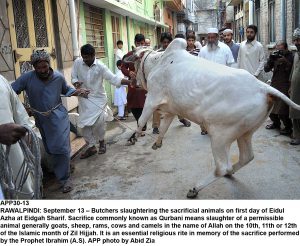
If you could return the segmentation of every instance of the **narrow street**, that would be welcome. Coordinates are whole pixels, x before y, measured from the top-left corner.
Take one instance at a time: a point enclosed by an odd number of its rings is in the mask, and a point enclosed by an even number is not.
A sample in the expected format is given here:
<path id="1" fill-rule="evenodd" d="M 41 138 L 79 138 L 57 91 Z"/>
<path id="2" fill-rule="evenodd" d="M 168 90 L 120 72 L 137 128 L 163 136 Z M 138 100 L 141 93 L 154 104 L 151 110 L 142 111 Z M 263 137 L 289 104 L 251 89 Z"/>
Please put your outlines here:
<path id="1" fill-rule="evenodd" d="M 151 147 L 154 141 L 150 136 L 141 137 L 134 146 L 125 146 L 126 140 L 132 132 L 115 122 L 109 123 L 106 137 L 108 146 L 106 155 L 95 155 L 85 160 L 80 160 L 78 156 L 72 161 L 76 168 L 73 174 L 74 190 L 69 194 L 62 194 L 54 180 L 47 181 L 45 189 L 45 199 L 183 199 L 187 199 L 186 195 L 189 189 L 193 188 L 195 184 L 204 179 L 207 174 L 214 169 L 214 163 L 211 151 L 209 136 L 200 136 L 200 128 L 195 123 L 189 128 L 183 127 L 181 123 L 175 118 L 164 139 L 162 148 L 154 151 Z M 265 123 L 255 134 L 253 140 L 255 159 L 245 167 L 234 174 L 233 178 L 221 178 L 198 193 L 197 199 L 300 199 L 299 181 L 300 177 L 300 151 L 299 146 L 294 147 L 289 144 L 290 139 L 272 130 L 265 130 Z M 238 158 L 238 152 L 236 142 L 231 147 L 231 159 L 234 163 Z M 124 123 L 134 129 L 136 124 L 130 116 Z M 152 133 L 151 124 L 148 124 L 147 133 L 155 137 Z"/>

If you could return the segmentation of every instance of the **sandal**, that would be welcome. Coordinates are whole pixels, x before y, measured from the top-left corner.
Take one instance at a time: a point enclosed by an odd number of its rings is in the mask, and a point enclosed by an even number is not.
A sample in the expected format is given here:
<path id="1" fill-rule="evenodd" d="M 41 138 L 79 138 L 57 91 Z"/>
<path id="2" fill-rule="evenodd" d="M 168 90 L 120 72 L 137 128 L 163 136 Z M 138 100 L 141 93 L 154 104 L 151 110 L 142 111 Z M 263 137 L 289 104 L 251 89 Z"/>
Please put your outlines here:
<path id="1" fill-rule="evenodd" d="M 121 121 L 126 120 L 126 117 L 117 117 L 117 119 Z"/>
<path id="2" fill-rule="evenodd" d="M 73 186 L 72 182 L 68 180 L 69 181 L 65 181 L 67 182 L 63 185 L 62 189 L 62 193 L 67 193 L 73 190 Z"/>
<path id="3" fill-rule="evenodd" d="M 270 129 L 280 129 L 280 126 L 277 125 L 273 123 L 268 125 L 265 127 L 265 128 L 269 130 Z"/>
<path id="4" fill-rule="evenodd" d="M 106 152 L 106 144 L 102 145 L 100 145 L 99 148 L 98 154 L 105 154 Z"/>
<path id="5" fill-rule="evenodd" d="M 80 155 L 80 159 L 84 159 L 89 157 L 97 153 L 97 150 L 95 146 L 88 148 L 85 152 Z"/>

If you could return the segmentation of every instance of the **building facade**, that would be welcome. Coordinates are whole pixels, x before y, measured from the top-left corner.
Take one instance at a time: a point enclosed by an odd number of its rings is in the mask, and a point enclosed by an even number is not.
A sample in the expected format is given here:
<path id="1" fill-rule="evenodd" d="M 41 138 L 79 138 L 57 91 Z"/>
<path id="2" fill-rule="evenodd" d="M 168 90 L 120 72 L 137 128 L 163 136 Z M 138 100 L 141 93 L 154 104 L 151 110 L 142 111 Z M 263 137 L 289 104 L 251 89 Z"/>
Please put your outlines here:
<path id="1" fill-rule="evenodd" d="M 217 5 L 218 1 L 216 0 L 201 0 L 197 1 L 198 8 L 197 13 L 197 19 L 198 19 L 197 23 L 198 27 L 196 32 L 197 40 L 205 40 L 207 35 L 207 28 L 213 27 L 217 28 L 218 26 L 218 10 Z"/>
<path id="2" fill-rule="evenodd" d="M 292 43 L 292 34 L 294 29 L 300 26 L 300 0 L 229 0 L 227 3 L 227 7 L 234 7 L 234 18 L 232 22 L 232 26 L 234 30 L 234 34 L 236 42 L 240 42 L 245 39 L 245 29 L 247 25 L 254 24 L 258 26 L 258 30 L 257 39 L 268 49 L 273 49 L 277 40 L 287 40 L 291 50 L 295 48 Z"/>
<path id="3" fill-rule="evenodd" d="M 33 50 L 42 48 L 47 50 L 51 55 L 51 67 L 58 70 L 70 81 L 73 62 L 79 55 L 79 47 L 86 43 L 90 43 L 96 47 L 96 56 L 113 71 L 115 70 L 114 51 L 117 39 L 124 40 L 124 52 L 129 51 L 134 43 L 134 37 L 136 33 L 143 33 L 145 37 L 150 38 L 152 46 L 158 45 L 161 32 L 170 30 L 174 35 L 177 31 L 177 11 L 182 11 L 184 6 L 182 1 L 175 0 L 171 1 L 155 0 L 59 0 L 28 0 L 24 1 L 10 0 L 1 0 L 0 5 L 0 73 L 10 81 L 13 81 L 23 73 L 32 69 L 29 61 Z M 64 105 L 71 111 L 77 108 L 77 99 L 73 97 L 64 99 Z M 105 83 L 110 104 L 112 102 L 113 88 L 109 83 Z"/>

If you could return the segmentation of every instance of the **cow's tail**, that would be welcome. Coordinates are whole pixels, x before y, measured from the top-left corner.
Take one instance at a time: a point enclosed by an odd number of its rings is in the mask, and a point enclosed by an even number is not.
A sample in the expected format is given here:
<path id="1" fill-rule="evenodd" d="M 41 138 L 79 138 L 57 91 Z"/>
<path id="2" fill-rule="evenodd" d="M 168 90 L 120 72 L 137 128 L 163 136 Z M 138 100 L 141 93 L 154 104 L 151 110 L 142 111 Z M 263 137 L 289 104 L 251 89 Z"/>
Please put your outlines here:
<path id="1" fill-rule="evenodd" d="M 287 104 L 293 108 L 300 111 L 300 105 L 299 105 L 295 103 L 291 100 L 285 95 L 276 89 L 272 87 L 267 85 L 267 94 L 271 94 L 271 95 L 281 99 L 282 100 Z"/>

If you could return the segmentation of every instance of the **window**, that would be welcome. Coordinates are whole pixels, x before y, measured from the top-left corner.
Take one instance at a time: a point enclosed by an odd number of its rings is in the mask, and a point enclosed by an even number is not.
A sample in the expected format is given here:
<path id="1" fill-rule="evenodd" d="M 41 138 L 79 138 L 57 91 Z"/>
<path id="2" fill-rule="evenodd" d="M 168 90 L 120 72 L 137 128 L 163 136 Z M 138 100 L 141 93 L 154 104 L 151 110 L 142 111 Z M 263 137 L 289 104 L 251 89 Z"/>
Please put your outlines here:
<path id="1" fill-rule="evenodd" d="M 260 41 L 260 30 L 259 32 L 260 28 L 259 29 L 260 25 L 260 0 L 256 0 L 255 3 L 255 10 L 254 23 L 258 28 L 258 32 L 256 36 L 257 40 Z"/>
<path id="2" fill-rule="evenodd" d="M 195 23 L 193 26 L 193 30 L 196 32 L 198 32 L 198 23 Z"/>
<path id="3" fill-rule="evenodd" d="M 270 43 L 275 42 L 275 0 L 269 0 L 269 10 L 268 8 L 269 14 L 269 41 Z"/>
<path id="4" fill-rule="evenodd" d="M 120 21 L 119 17 L 113 16 L 111 16 L 112 28 L 112 32 L 113 44 L 116 45 L 117 41 L 120 40 Z"/>
<path id="5" fill-rule="evenodd" d="M 104 19 L 103 10 L 87 4 L 84 4 L 84 14 L 85 18 L 86 34 L 86 39 L 87 43 L 93 45 L 96 51 L 96 56 L 97 58 L 101 58 L 105 57 L 104 35 Z"/>
<path id="6" fill-rule="evenodd" d="M 299 0 L 295 0 L 295 10 L 294 15 L 295 13 L 294 18 L 294 29 L 298 27 L 300 27 L 300 2 Z"/>

